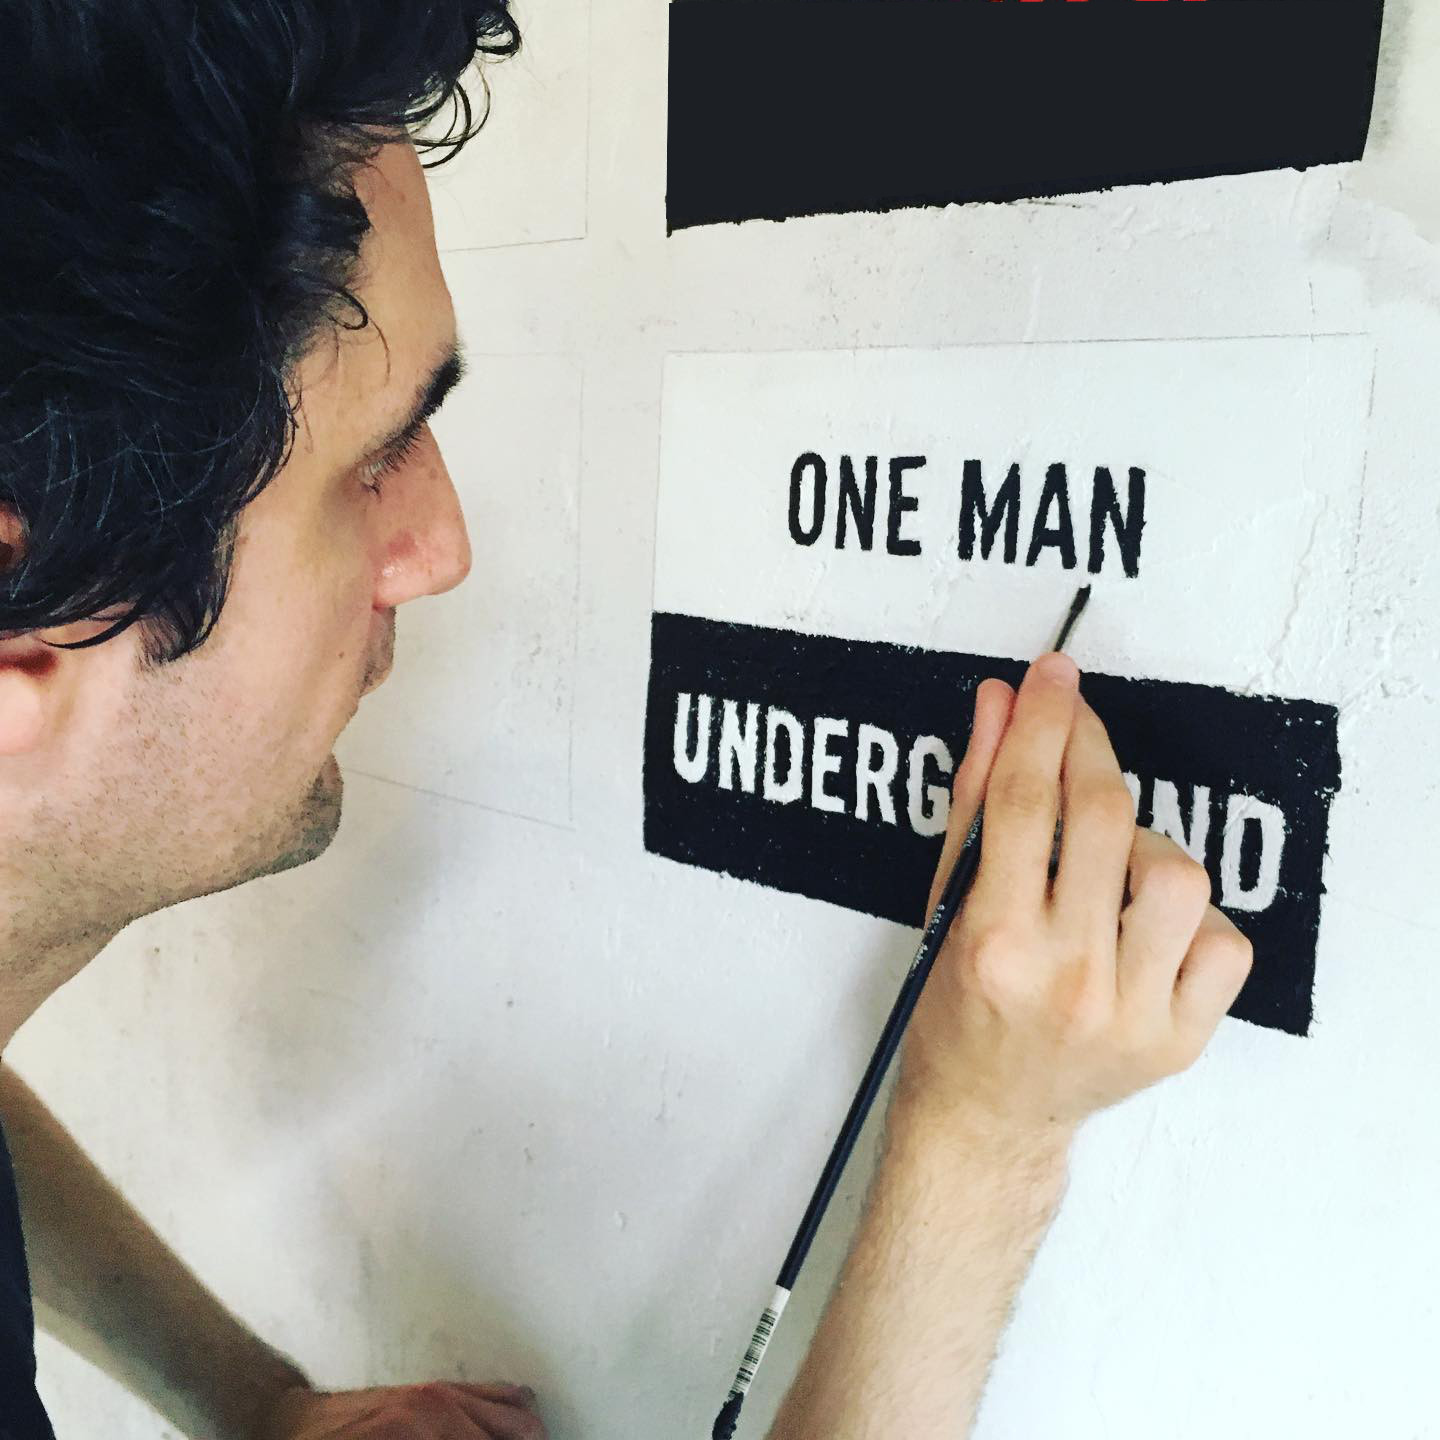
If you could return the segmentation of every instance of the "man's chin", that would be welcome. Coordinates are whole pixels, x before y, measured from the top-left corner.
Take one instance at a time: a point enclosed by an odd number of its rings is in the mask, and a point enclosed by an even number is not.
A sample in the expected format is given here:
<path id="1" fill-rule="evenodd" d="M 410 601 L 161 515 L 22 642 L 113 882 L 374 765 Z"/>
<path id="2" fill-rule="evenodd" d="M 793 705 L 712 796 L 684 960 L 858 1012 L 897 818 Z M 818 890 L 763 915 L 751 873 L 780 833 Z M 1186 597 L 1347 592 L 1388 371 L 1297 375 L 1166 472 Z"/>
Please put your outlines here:
<path id="1" fill-rule="evenodd" d="M 317 853 L 322 853 L 333 838 L 339 826 L 342 806 L 344 783 L 338 760 L 333 751 L 325 759 L 313 785 L 309 803 L 306 807 L 302 820 L 306 827 L 323 834 L 323 843 Z"/>
<path id="2" fill-rule="evenodd" d="M 273 874 L 301 866 L 320 857 L 330 846 L 339 828 L 343 795 L 343 779 L 337 758 L 332 751 L 324 761 L 292 824 L 288 839 L 291 843 L 275 856 L 266 873 Z"/>

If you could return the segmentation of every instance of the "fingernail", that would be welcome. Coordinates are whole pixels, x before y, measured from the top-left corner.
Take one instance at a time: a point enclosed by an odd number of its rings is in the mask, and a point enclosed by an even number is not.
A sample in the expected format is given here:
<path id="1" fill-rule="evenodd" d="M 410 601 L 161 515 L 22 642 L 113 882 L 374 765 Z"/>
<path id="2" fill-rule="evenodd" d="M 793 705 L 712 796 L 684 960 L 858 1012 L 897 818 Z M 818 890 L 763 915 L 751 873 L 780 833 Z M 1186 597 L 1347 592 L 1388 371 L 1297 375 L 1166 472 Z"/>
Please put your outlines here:
<path id="1" fill-rule="evenodd" d="M 1061 652 L 1051 652 L 1036 659 L 1032 666 L 1033 673 L 1046 682 L 1078 689 L 1079 668 L 1070 657 Z"/>

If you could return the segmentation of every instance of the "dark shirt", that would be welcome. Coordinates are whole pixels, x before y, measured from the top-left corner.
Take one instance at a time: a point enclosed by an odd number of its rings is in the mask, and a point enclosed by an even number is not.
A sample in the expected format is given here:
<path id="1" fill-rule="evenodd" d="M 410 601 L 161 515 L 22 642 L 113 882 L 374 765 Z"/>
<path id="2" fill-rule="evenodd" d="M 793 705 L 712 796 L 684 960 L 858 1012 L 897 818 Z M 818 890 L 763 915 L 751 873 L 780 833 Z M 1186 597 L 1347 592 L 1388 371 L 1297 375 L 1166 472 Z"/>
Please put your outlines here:
<path id="1" fill-rule="evenodd" d="M 0 1440 L 54 1440 L 54 1434 L 35 1388 L 34 1320 L 28 1273 L 11 1159 L 0 1128 Z"/>

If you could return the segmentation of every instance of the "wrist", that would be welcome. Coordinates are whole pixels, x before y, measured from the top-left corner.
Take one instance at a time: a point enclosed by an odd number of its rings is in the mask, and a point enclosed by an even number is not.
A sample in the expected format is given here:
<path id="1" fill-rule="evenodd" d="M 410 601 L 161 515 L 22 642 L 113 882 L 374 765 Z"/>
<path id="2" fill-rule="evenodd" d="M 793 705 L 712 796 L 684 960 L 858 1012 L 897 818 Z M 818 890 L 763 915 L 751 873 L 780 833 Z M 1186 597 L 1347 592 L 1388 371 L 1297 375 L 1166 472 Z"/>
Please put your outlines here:
<path id="1" fill-rule="evenodd" d="M 286 1357 L 277 1352 L 271 1352 L 253 1371 L 248 1379 L 244 1419 L 239 1431 L 242 1440 L 266 1440 L 272 1432 L 273 1418 L 286 1396 L 298 1392 L 310 1392 L 313 1387 L 308 1377 Z"/>
<path id="2" fill-rule="evenodd" d="M 998 1171 L 1024 1173 L 1041 1182 L 1048 1178 L 1063 1186 L 1070 1149 L 1077 1127 L 1068 1121 L 1022 1123 L 995 1113 L 968 1097 L 951 1097 L 902 1068 L 887 1119 L 887 1140 L 891 1147 L 953 1157 L 970 1169 L 978 1165 Z"/>

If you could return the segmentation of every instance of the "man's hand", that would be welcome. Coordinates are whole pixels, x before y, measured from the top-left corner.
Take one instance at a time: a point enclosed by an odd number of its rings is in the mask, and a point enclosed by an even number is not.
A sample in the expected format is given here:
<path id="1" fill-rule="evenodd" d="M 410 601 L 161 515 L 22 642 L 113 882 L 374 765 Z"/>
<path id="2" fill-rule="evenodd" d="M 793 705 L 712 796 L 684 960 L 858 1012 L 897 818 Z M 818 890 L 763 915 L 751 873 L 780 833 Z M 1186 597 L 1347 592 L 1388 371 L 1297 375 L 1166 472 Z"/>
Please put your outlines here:
<path id="1" fill-rule="evenodd" d="M 203 1286 L 97 1169 L 50 1111 L 9 1066 L 0 1065 L 0 1107 L 14 1160 L 38 1317 L 48 1331 L 149 1404 L 180 1433 L 212 1440 L 544 1440 L 545 1431 L 529 1391 L 513 1385 L 435 1384 L 331 1394 L 314 1391 L 293 1363 L 257 1338 Z"/>
<path id="2" fill-rule="evenodd" d="M 546 1430 L 534 1406 L 534 1394 L 529 1388 L 506 1384 L 434 1383 L 326 1394 L 298 1386 L 285 1392 L 266 1414 L 256 1433 L 256 1440 L 545 1440 Z"/>
<path id="3" fill-rule="evenodd" d="M 983 798 L 982 860 L 970 895 L 937 959 L 908 1027 L 882 1155 L 860 1230 L 807 1358 L 775 1420 L 770 1440 L 951 1440 L 970 1433 L 995 1349 L 1020 1284 L 1063 1195 L 1071 1137 L 1082 1118 L 1193 1062 L 1234 1000 L 1250 968 L 1250 944 L 1210 905 L 1207 873 L 1170 841 L 1136 828 L 1133 803 L 1103 727 L 1078 692 L 1076 667 L 1064 656 L 1045 656 L 1032 666 L 1018 692 L 996 680 L 979 686 L 970 744 L 955 778 L 946 840 L 930 897 L 932 909 Z M 1057 818 L 1064 823 L 1058 869 L 1049 875 Z"/>
<path id="4" fill-rule="evenodd" d="M 1012 1138 L 1066 1137 L 1086 1116 L 1187 1067 L 1197 1058 L 1242 987 L 1251 967 L 1251 944 L 1210 901 L 1208 872 L 1170 840 L 1135 826 L 1134 805 L 1102 723 L 1077 691 L 1078 672 L 1067 656 L 1049 654 L 1032 665 L 1017 695 L 997 680 L 980 686 L 971 743 L 955 778 L 946 842 L 929 901 L 933 907 L 983 795 L 982 860 L 972 891 L 943 948 L 911 1022 L 902 1074 L 904 1098 L 958 1113 L 967 1127 Z M 1057 816 L 1063 825 L 1058 871 L 1048 876 Z"/>

